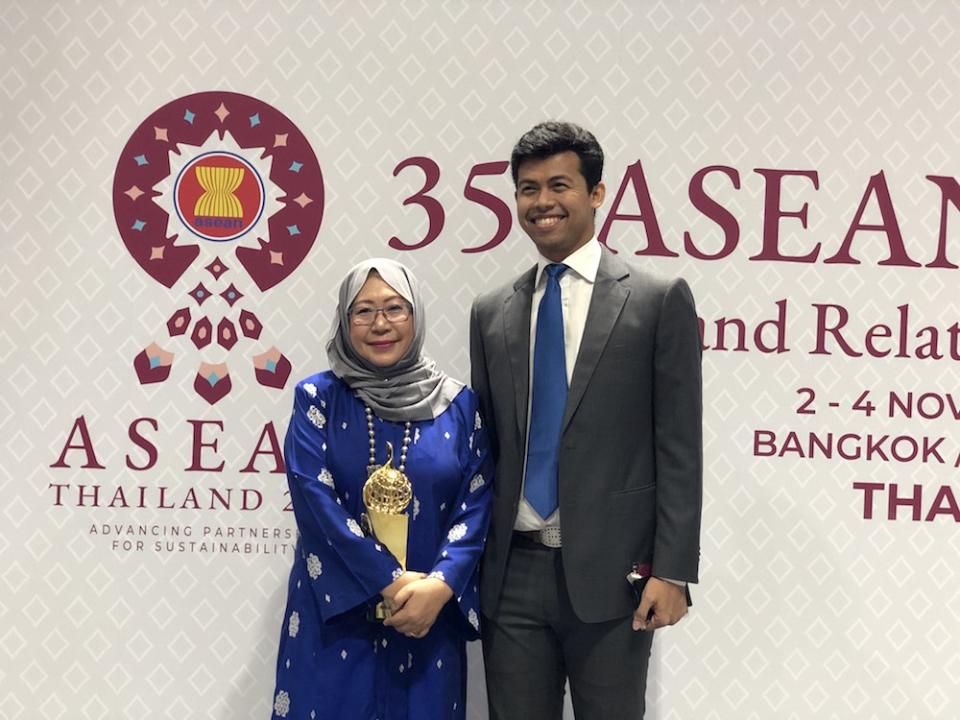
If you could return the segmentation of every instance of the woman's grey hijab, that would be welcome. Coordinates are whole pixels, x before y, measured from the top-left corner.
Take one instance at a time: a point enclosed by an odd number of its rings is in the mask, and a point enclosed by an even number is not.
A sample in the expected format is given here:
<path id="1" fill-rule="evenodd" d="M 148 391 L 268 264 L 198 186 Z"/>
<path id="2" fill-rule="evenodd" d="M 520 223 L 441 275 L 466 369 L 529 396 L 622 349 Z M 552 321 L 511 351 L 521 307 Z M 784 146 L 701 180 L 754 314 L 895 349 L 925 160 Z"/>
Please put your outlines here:
<path id="1" fill-rule="evenodd" d="M 337 310 L 326 349 L 331 370 L 348 385 L 381 418 L 392 421 L 420 421 L 435 418 L 445 410 L 464 386 L 437 369 L 435 362 L 422 354 L 425 335 L 425 313 L 418 282 L 405 266 L 391 259 L 374 258 L 359 263 L 350 270 L 340 285 Z M 349 341 L 350 306 L 373 270 L 413 307 L 414 337 L 405 355 L 393 366 L 382 368 L 372 365 L 355 352 Z"/>

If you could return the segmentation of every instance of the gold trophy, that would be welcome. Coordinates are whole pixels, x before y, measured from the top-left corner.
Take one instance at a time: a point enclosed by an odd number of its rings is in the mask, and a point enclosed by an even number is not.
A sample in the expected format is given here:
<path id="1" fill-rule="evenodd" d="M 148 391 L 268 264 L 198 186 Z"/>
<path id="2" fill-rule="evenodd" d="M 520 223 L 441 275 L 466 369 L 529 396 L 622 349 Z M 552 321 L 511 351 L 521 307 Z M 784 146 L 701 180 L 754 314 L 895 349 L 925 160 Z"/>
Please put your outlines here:
<path id="1" fill-rule="evenodd" d="M 393 454 L 392 444 L 387 442 L 387 463 L 372 470 L 363 488 L 363 498 L 367 511 L 361 518 L 367 528 L 396 558 L 402 567 L 406 570 L 406 552 L 408 533 L 408 517 L 405 512 L 412 497 L 412 485 L 405 474 L 392 466 Z M 383 601 L 376 605 L 375 616 L 378 621 L 390 617 L 390 611 Z"/>

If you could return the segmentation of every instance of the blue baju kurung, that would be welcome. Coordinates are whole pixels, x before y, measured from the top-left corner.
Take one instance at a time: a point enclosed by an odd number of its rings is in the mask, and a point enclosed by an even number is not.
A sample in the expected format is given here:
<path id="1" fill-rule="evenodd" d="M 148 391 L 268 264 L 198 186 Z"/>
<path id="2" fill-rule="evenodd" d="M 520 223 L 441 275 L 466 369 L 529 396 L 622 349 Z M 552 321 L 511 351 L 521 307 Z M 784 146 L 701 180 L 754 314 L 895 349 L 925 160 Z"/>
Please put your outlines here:
<path id="1" fill-rule="evenodd" d="M 441 415 L 433 420 L 413 422 L 405 469 L 414 490 L 408 513 L 407 569 L 441 577 L 454 592 L 425 638 L 414 639 L 366 618 L 368 610 L 381 600 L 380 592 L 403 572 L 391 553 L 361 529 L 362 495 L 369 459 L 368 431 L 364 405 L 343 382 L 329 371 L 309 377 L 296 386 L 294 408 L 285 443 L 285 459 L 293 507 L 299 531 L 279 648 L 273 717 L 302 720 L 451 720 L 464 718 L 466 683 L 465 641 L 479 637 L 478 564 L 489 521 L 493 464 L 474 392 L 464 389 Z M 386 441 L 392 442 L 398 463 L 405 423 L 375 419 L 377 464 L 386 462 Z"/>

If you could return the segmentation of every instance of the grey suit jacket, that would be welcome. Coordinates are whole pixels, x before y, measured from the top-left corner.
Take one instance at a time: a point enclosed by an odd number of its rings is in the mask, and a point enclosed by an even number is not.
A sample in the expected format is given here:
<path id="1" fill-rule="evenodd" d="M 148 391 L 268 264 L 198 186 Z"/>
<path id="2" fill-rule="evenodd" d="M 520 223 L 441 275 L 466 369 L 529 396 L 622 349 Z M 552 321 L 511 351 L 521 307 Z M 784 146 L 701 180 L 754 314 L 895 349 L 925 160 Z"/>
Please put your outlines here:
<path id="1" fill-rule="evenodd" d="M 652 562 L 654 576 L 697 582 L 702 491 L 701 358 L 700 337 L 692 294 L 683 279 L 667 281 L 630 266 L 604 248 L 568 395 L 559 456 L 559 504 L 563 538 L 562 559 L 573 610 L 583 622 L 599 622 L 626 616 L 636 608 L 625 576 L 634 562 Z M 488 617 L 496 613 L 521 491 L 528 409 L 531 305 L 536 266 L 513 283 L 476 299 L 471 314 L 472 385 L 479 395 L 482 411 L 492 438 L 496 462 L 493 517 L 481 569 L 481 608 Z"/>

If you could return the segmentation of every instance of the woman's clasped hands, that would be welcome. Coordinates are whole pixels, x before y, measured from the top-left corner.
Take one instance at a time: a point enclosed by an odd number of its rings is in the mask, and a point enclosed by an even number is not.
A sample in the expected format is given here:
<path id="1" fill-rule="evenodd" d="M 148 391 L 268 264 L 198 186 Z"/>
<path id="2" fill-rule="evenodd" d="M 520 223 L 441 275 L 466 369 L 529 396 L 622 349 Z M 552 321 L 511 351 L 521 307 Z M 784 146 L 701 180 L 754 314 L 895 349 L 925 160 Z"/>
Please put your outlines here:
<path id="1" fill-rule="evenodd" d="M 382 594 L 391 614 L 383 623 L 410 637 L 421 638 L 429 632 L 442 608 L 453 597 L 453 591 L 444 581 L 434 577 L 427 577 L 424 573 L 407 571 L 383 590 Z"/>

